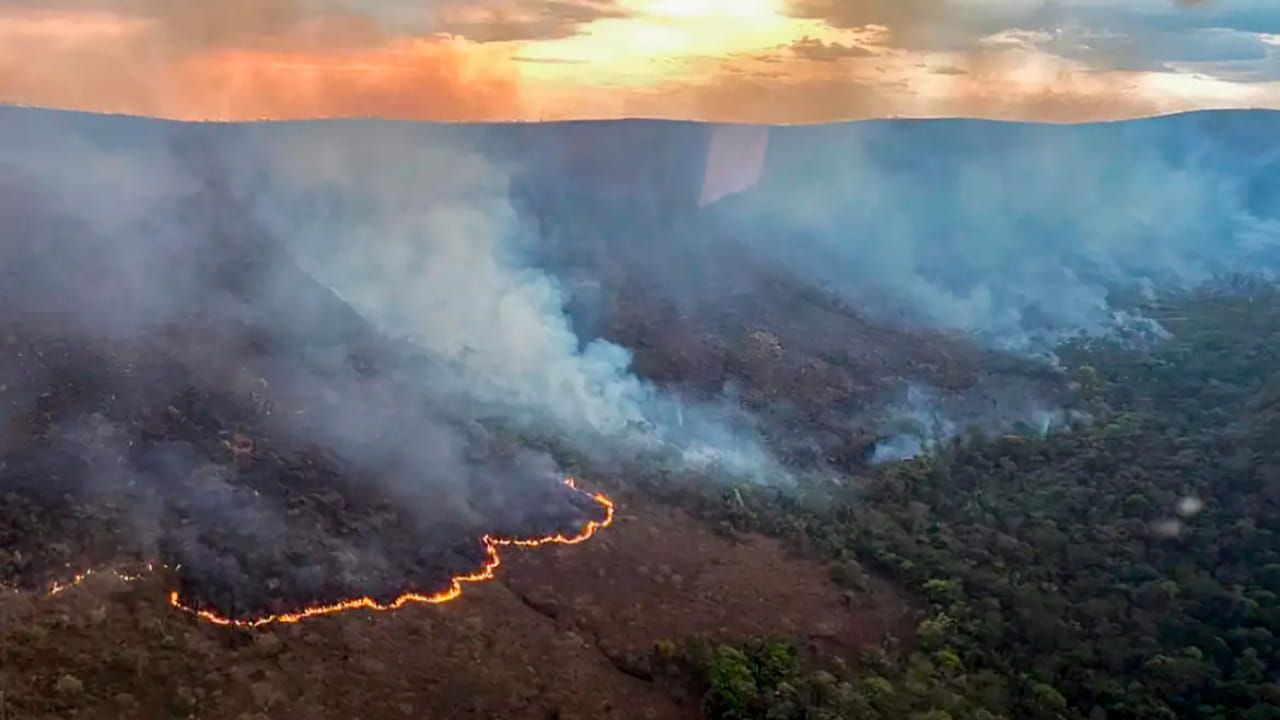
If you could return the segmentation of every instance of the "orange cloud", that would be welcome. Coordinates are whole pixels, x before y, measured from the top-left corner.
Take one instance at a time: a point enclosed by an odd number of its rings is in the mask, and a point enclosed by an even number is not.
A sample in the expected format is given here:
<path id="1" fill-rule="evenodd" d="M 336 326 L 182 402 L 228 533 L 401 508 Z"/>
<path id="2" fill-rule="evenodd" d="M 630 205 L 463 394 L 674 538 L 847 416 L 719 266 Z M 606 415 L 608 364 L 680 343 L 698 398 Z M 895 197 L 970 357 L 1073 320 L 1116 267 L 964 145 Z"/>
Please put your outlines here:
<path id="1" fill-rule="evenodd" d="M 990 117 L 1002 119 L 1027 119 L 1058 122 L 1083 122 L 1157 114 L 1162 110 L 1156 98 L 1142 94 L 1140 72 L 1092 72 L 1083 65 L 1049 55 L 1020 49 L 974 49 L 958 57 L 945 73 L 931 72 L 927 96 L 937 115 Z"/>
<path id="2" fill-rule="evenodd" d="M 830 26 L 840 28 L 859 28 L 873 25 L 887 27 L 895 45 L 929 45 L 954 41 L 957 36 L 968 35 L 968 23 L 981 15 L 981 7 L 968 6 L 961 11 L 952 0 L 786 0 L 784 4 L 788 12 L 796 17 L 818 19 Z"/>
<path id="3" fill-rule="evenodd" d="M 818 122 L 890 115 L 930 116 L 947 115 L 1062 121 L 1124 117 L 1215 104 L 1280 105 L 1280 87 L 1218 83 L 1184 73 L 1119 71 L 1052 54 L 1062 50 L 1039 32 L 1008 27 L 992 36 L 990 14 L 957 12 L 956 0 L 383 0 L 362 10 L 318 10 L 315 0 L 0 0 L 0 102 L 189 119 L 229 119 L 377 116 L 397 119 L 472 120 L 641 116 L 740 122 Z"/>
<path id="4" fill-rule="evenodd" d="M 800 52 L 794 61 L 775 54 L 726 62 L 704 74 L 704 79 L 663 83 L 630 96 L 624 106 L 626 114 L 671 118 L 688 117 L 724 122 L 753 123 L 817 123 L 891 116 L 930 117 L 956 116 L 1058 122 L 1074 122 L 1150 115 L 1190 106 L 1172 104 L 1152 87 L 1148 74 L 1132 72 L 1092 72 L 1082 64 L 1042 53 L 1019 50 L 995 50 L 937 56 L 890 50 L 870 58 L 854 52 L 832 57 L 809 58 Z"/>
<path id="5" fill-rule="evenodd" d="M 114 42 L 128 39 L 146 31 L 150 24 L 146 19 L 125 17 L 109 13 L 89 11 L 74 13 L 29 12 L 11 15 L 0 20 L 0 40 L 6 43 L 23 42 L 40 42 L 60 46 L 73 46 L 93 42 Z"/>
<path id="6" fill-rule="evenodd" d="M 599 20 L 627 18 L 628 13 L 619 6 L 618 0 L 455 0 L 441 4 L 430 18 L 436 30 L 461 35 L 478 42 L 507 41 L 552 40 L 574 36 L 583 26 Z"/>
<path id="7" fill-rule="evenodd" d="M 174 116 L 230 118 L 287 118 L 373 116 L 394 119 L 483 119 L 508 118 L 519 111 L 518 83 L 509 61 L 454 39 L 411 39 L 395 41 L 372 49 L 322 54 L 244 50 L 231 50 L 194 56 L 176 69 L 181 87 L 177 92 Z"/>
<path id="8" fill-rule="evenodd" d="M 292 0 L 236 0 L 226 3 L 152 3 L 167 8 L 152 15 L 114 15 L 92 11 L 0 15 L 0 100 L 32 105 L 190 119 L 239 119 L 371 116 L 404 119 L 489 119 L 510 117 L 520 109 L 517 68 L 504 51 L 445 36 L 390 37 L 362 18 L 304 17 L 294 14 Z"/>

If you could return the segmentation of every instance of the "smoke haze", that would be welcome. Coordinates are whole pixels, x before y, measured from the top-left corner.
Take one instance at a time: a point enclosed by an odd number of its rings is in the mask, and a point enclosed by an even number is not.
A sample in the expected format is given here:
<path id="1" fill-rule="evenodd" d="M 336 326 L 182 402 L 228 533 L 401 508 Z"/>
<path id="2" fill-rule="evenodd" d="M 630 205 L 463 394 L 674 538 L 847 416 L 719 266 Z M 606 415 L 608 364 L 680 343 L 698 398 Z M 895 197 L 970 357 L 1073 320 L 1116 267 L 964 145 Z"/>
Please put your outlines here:
<path id="1" fill-rule="evenodd" d="M 71 491 L 124 494 L 140 544 L 184 561 L 187 584 L 223 606 L 338 595 L 363 586 L 391 592 L 474 565 L 482 532 L 513 534 L 579 525 L 586 508 L 563 492 L 552 446 L 603 468 L 773 482 L 911 456 L 977 428 L 1045 433 L 1066 423 L 1066 384 L 1052 364 L 1055 344 L 1078 333 L 1160 337 L 1136 301 L 1234 272 L 1271 272 L 1276 262 L 1274 115 L 1224 112 L 1077 128 L 960 121 L 859 123 L 809 128 L 741 128 L 645 122 L 460 127 L 367 121 L 205 126 L 9 109 L 0 111 L 5 330 L 24 349 L 3 366 L 6 486 L 28 487 L 55 458 Z M 287 562 L 306 569 L 277 580 L 277 591 L 246 600 L 232 590 L 271 577 Z M 51 405 L 41 388 L 78 383 L 85 399 Z M 298 484 L 339 494 L 299 511 Z M 333 533 L 354 521 L 359 541 Z M 114 457 L 116 472 L 89 472 Z M 264 557 L 225 548 L 270 548 Z"/>
<path id="2" fill-rule="evenodd" d="M 898 315 L 911 324 L 975 333 L 994 346 L 1022 352 L 1043 350 L 1076 333 L 1122 330 L 1159 335 L 1159 330 L 1113 300 L 1117 291 L 1135 294 L 1199 284 L 1216 275 L 1274 269 L 1280 228 L 1266 199 L 1273 190 L 1272 168 L 1256 166 L 1243 145 L 1228 145 L 1229 129 L 1262 141 L 1261 129 L 1276 122 L 1270 114 L 1222 114 L 1076 127 L 1056 127 L 958 121 L 946 123 L 868 123 L 799 131 L 776 127 L 771 133 L 769 162 L 757 187 L 725 201 L 711 211 L 754 248 L 886 319 Z"/>
<path id="3" fill-rule="evenodd" d="M 4 234 L 1 334 L 8 349 L 0 368 L 3 397 L 0 486 L 35 496 L 47 512 L 65 512 L 60 504 L 104 497 L 121 512 L 95 531 L 115 538 L 86 549 L 78 563 L 102 553 L 145 560 L 158 556 L 179 567 L 183 592 L 228 613 L 362 595 L 390 598 L 407 589 L 438 590 L 441 580 L 473 569 L 484 557 L 479 538 L 486 533 L 514 537 L 577 529 L 593 510 L 561 484 L 563 473 L 551 456 L 479 424 L 465 402 L 484 400 L 486 388 L 466 388 L 489 367 L 445 367 L 384 339 L 377 324 L 386 317 L 365 319 L 302 269 L 243 199 L 272 177 L 259 158 L 248 161 L 246 137 L 235 128 L 7 111 L 1 160 L 6 184 L 0 219 Z M 479 310 L 467 318 L 489 328 L 502 327 L 502 310 L 516 304 L 513 329 L 520 327 L 523 285 L 494 278 L 505 266 L 476 276 L 492 284 L 465 288 Z M 459 208 L 425 219 L 429 230 L 483 233 L 492 229 Z M 461 293 L 473 256 L 458 242 L 433 258 L 453 262 L 452 289 Z M 520 387 L 527 374 L 504 386 L 545 418 L 547 395 Z M 428 200 L 472 189 L 482 167 L 450 189 L 418 188 Z M 34 535 L 19 540 L 26 558 L 41 558 L 49 549 Z M 45 567 L 26 563 L 15 571 L 31 580 L 65 558 L 45 558 Z M 404 192 L 370 208 L 379 214 L 408 207 Z M 599 420 L 579 414 L 563 418 L 567 426 Z M 533 363 L 549 359 L 535 336 Z M 585 406 L 585 397 L 567 397 L 559 407 Z M 513 292 L 509 303 L 476 292 Z M 409 282 L 409 275 L 388 274 L 383 283 Z M 523 407 L 504 397 L 501 408 Z"/>

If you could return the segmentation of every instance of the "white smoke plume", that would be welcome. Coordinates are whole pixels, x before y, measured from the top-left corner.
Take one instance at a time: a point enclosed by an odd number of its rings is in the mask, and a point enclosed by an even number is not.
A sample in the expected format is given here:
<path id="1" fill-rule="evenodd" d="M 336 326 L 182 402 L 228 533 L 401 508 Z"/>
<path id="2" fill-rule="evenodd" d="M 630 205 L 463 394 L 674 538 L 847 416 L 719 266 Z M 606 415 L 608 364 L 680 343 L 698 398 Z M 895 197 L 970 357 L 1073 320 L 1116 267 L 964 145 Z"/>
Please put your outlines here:
<path id="1" fill-rule="evenodd" d="M 136 512 L 120 520 L 137 555 L 177 558 L 188 590 L 232 613 L 285 598 L 311 600 L 360 592 L 392 593 L 472 566 L 482 533 L 514 536 L 581 525 L 582 498 L 567 495 L 551 448 L 590 458 L 593 471 L 628 465 L 777 482 L 787 479 L 732 402 L 694 402 L 659 389 L 631 372 L 631 354 L 618 344 L 576 334 L 565 313 L 566 296 L 555 276 L 538 266 L 531 251 L 541 240 L 513 208 L 507 170 L 477 147 L 474 129 L 373 122 L 295 123 L 260 126 L 199 125 L 0 108 L 0 339 L 48 356 L 0 355 L 0 385 L 9 387 L 7 417 L 49 417 L 47 424 L 0 434 L 4 489 L 82 500 L 95 491 Z M 48 386 L 77 399 L 56 412 L 41 413 L 39 393 Z M 366 531 L 336 536 L 328 530 L 341 520 Z"/>
<path id="2" fill-rule="evenodd" d="M 674 452 L 687 467 L 778 480 L 778 471 L 740 418 L 731 418 L 727 407 L 682 406 L 630 372 L 631 354 L 624 348 L 602 339 L 578 338 L 564 313 L 567 298 L 556 278 L 531 263 L 528 250 L 537 240 L 512 208 L 508 173 L 450 129 L 390 123 L 313 123 L 252 128 L 243 149 L 267 175 L 266 182 L 254 187 L 251 203 L 272 235 L 281 239 L 311 274 L 330 287 L 387 334 L 408 339 L 438 361 L 431 376 L 422 379 L 434 395 L 477 406 L 478 411 L 570 436 L 581 450 L 599 452 L 601 438 L 610 452 Z"/>
<path id="3" fill-rule="evenodd" d="M 1040 126 L 972 121 L 870 122 L 815 128 L 771 128 L 768 160 L 758 187 L 722 202 L 710 211 L 747 243 L 885 320 L 969 332 L 998 348 L 1039 354 L 1077 333 L 1125 332 L 1159 336 L 1161 329 L 1114 300 L 1116 291 L 1150 296 L 1153 290 L 1191 287 L 1224 273 L 1274 271 L 1280 251 L 1280 223 L 1272 211 L 1275 168 L 1256 163 L 1257 144 L 1272 144 L 1280 119 L 1272 113 L 1185 116 L 1085 126 Z"/>
<path id="4" fill-rule="evenodd" d="M 439 515 L 465 517 L 471 481 L 510 476 L 511 483 L 557 475 L 557 469 L 535 450 L 521 451 L 502 468 L 486 466 L 488 432 L 474 420 L 492 421 L 557 439 L 582 455 L 610 459 L 648 458 L 681 469 L 776 481 L 785 477 L 732 406 L 684 403 L 635 377 L 626 349 L 603 340 L 577 337 L 565 317 L 565 296 L 555 278 L 530 263 L 525 250 L 537 240 L 512 209 L 506 172 L 451 128 L 389 123 L 294 123 L 257 127 L 187 124 L 0 108 L 0 228 L 5 233 L 0 298 L 13 311 L 46 318 L 80 338 L 152 336 L 168 323 L 199 337 L 201 314 L 245 316 L 270 326 L 278 352 L 300 354 L 312 372 L 298 372 L 295 360 L 246 360 L 185 357 L 211 388 L 268 387 L 281 404 L 270 423 L 282 432 L 329 449 L 377 474 L 381 487 L 412 506 L 449 505 L 449 511 L 421 513 L 424 525 Z M 367 332 L 350 308 L 305 289 L 298 265 L 335 292 L 383 334 L 404 339 L 431 361 L 370 376 L 353 367 L 343 347 Z M 241 308 L 222 284 L 247 286 L 257 300 Z M 539 501 L 521 491 L 522 507 Z"/>

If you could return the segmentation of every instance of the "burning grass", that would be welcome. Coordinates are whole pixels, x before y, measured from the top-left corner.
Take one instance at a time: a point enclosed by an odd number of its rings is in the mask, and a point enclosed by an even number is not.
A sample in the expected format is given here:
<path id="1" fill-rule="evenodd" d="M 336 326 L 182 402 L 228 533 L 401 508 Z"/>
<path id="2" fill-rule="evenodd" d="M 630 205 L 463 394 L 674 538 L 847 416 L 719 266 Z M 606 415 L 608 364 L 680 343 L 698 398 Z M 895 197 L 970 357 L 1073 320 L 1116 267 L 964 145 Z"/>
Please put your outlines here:
<path id="1" fill-rule="evenodd" d="M 611 525 L 614 519 L 615 507 L 613 501 L 600 492 L 589 496 L 604 510 L 603 520 L 588 520 L 579 532 L 570 536 L 559 533 L 531 538 L 504 538 L 485 535 L 482 539 L 486 552 L 486 560 L 480 568 L 473 572 L 451 578 L 446 589 L 432 593 L 408 592 L 400 595 L 390 602 L 383 604 L 368 596 L 343 600 L 332 603 L 305 607 L 295 611 L 249 618 L 230 618 L 208 609 L 200 609 L 184 600 L 177 591 L 170 592 L 169 605 L 216 625 L 243 627 L 256 627 L 276 623 L 292 624 L 308 619 L 355 610 L 392 611 L 411 604 L 442 604 L 461 597 L 464 583 L 476 583 L 492 580 L 501 562 L 499 548 L 506 546 L 525 548 L 535 548 L 551 544 L 575 545 L 587 541 L 599 531 Z M 573 478 L 568 478 L 565 485 L 578 491 Z"/>
<path id="2" fill-rule="evenodd" d="M 612 520 L 612 502 L 565 483 L 550 459 L 474 424 L 461 431 L 415 409 L 420 399 L 405 391 L 394 401 L 389 368 L 368 368 L 360 381 L 343 378 L 324 385 L 305 364 L 289 362 L 270 346 L 251 351 L 248 331 L 201 326 L 118 340 L 67 342 L 49 328 L 0 324 L 0 337 L 10 350 L 0 358 L 7 411 L 0 424 L 0 584 L 61 592 L 93 573 L 68 578 L 70 568 L 120 568 L 163 567 L 173 580 L 174 605 L 206 620 L 235 625 L 286 622 L 351 609 L 391 609 L 413 603 L 441 603 L 458 597 L 464 584 L 490 579 L 499 564 L 499 547 L 582 543 Z M 361 415 L 342 429 L 359 427 L 361 444 L 321 444 L 324 434 L 305 424 L 308 417 L 332 418 L 343 412 Z M 298 402 L 299 376 L 334 394 L 324 402 Z M 221 361 L 229 354 L 239 360 L 234 368 Z M 435 464 L 420 459 L 438 454 Z"/>
<path id="3" fill-rule="evenodd" d="M 475 571 L 450 578 L 445 589 L 434 592 L 406 592 L 385 603 L 366 596 L 307 606 L 291 611 L 247 617 L 229 617 L 214 609 L 203 607 L 199 599 L 184 598 L 178 590 L 171 591 L 168 596 L 170 606 L 215 625 L 245 628 L 253 628 L 277 623 L 288 624 L 354 610 L 391 611 L 413 604 L 440 605 L 461 597 L 464 584 L 485 582 L 494 579 L 501 564 L 500 547 L 531 549 L 551 545 L 576 545 L 585 542 L 614 523 L 615 503 L 603 493 L 589 493 L 579 489 L 574 478 L 566 478 L 565 486 L 590 498 L 604 512 L 600 520 L 587 520 L 577 533 L 570 535 L 559 533 L 527 538 L 508 538 L 486 535 L 481 539 L 487 553 L 484 563 Z M 109 574 L 124 582 L 132 582 L 143 578 L 143 573 L 113 570 L 102 573 L 89 569 L 66 580 L 53 582 L 47 591 L 51 597 L 77 587 L 94 575 Z M 157 565 L 149 562 L 144 568 L 147 573 L 154 571 Z"/>

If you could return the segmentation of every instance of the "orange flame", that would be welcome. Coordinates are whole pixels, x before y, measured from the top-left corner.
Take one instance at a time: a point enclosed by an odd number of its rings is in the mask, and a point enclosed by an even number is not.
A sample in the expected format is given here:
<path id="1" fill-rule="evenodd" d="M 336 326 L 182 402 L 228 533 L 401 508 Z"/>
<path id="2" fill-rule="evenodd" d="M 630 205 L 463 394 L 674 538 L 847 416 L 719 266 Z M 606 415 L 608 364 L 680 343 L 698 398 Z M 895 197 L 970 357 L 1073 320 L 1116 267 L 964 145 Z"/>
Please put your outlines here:
<path id="1" fill-rule="evenodd" d="M 396 610 L 410 604 L 442 604 L 460 597 L 464 583 L 477 583 L 492 579 L 501 563 L 498 548 L 502 546 L 534 548 L 550 544 L 574 545 L 587 541 L 599 531 L 612 525 L 615 514 L 615 506 L 612 500 L 601 492 L 589 495 L 605 512 L 605 519 L 588 521 L 576 535 L 570 537 L 559 533 L 549 536 L 529 539 L 503 538 L 486 535 L 481 539 L 486 549 L 486 560 L 479 569 L 469 574 L 452 578 L 447 589 L 434 594 L 405 593 L 389 603 L 382 604 L 366 596 L 308 608 L 293 612 L 248 619 L 231 619 L 210 610 L 197 609 L 182 602 L 178 591 L 171 591 L 168 599 L 171 606 L 216 625 L 251 628 L 275 623 L 290 624 L 311 618 L 359 609 L 382 611 Z M 48 595 L 53 596 L 78 586 L 96 574 L 92 568 L 61 582 L 55 581 L 49 586 Z M 147 563 L 144 573 L 130 573 L 116 569 L 109 573 L 122 582 L 135 582 L 156 568 L 169 566 Z M 573 478 L 566 478 L 564 484 L 577 492 L 588 494 L 579 488 Z"/>
<path id="2" fill-rule="evenodd" d="M 95 570 L 91 568 L 75 575 L 70 579 L 64 582 L 56 581 L 52 582 L 48 591 L 48 596 L 56 595 L 76 587 L 82 584 L 91 577 L 95 575 Z M 143 578 L 146 573 L 130 573 L 117 569 L 108 571 L 121 582 L 134 582 Z M 144 571 L 149 572 L 154 569 L 154 563 L 147 563 Z"/>
<path id="3" fill-rule="evenodd" d="M 385 605 L 367 596 L 306 608 L 293 612 L 269 615 L 248 619 L 232 619 L 207 609 L 198 609 L 184 603 L 176 590 L 169 594 L 169 605 L 215 625 L 248 628 L 253 628 L 275 623 L 290 624 L 312 618 L 360 609 L 387 611 L 399 609 L 410 604 L 443 604 L 461 596 L 464 583 L 477 583 L 493 579 L 501 561 L 498 548 L 504 546 L 532 548 L 550 544 L 574 545 L 585 542 L 602 529 L 609 527 L 614 519 L 615 507 L 613 501 L 602 493 L 593 493 L 590 497 L 605 510 L 605 519 L 588 521 L 576 535 L 569 537 L 559 533 L 546 537 L 527 539 L 503 538 L 486 535 L 482 538 L 488 557 L 479 569 L 469 574 L 452 578 L 447 589 L 433 594 L 405 593 Z M 578 488 L 573 478 L 566 478 L 565 484 L 576 491 L 586 493 Z"/>

